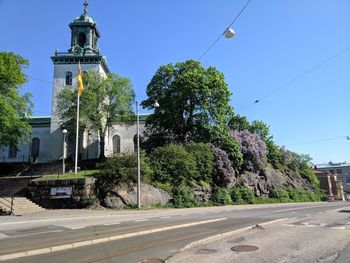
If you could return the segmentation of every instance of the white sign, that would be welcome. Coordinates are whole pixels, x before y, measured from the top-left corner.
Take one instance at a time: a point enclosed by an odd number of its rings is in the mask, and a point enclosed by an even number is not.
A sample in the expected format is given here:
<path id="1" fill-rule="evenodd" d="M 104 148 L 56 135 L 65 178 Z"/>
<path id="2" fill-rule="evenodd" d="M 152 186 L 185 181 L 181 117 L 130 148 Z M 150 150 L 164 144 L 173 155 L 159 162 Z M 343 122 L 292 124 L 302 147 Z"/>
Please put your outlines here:
<path id="1" fill-rule="evenodd" d="M 57 199 L 60 198 L 71 198 L 72 194 L 72 187 L 52 187 L 50 191 L 51 198 Z"/>

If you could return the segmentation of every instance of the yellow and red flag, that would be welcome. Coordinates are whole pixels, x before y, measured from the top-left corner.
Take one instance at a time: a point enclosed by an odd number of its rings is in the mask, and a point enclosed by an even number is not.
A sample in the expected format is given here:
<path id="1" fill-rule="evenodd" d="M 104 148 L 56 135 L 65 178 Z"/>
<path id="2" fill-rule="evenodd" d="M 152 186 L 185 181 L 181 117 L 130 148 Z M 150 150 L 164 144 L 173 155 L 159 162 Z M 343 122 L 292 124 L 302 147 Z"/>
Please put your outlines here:
<path id="1" fill-rule="evenodd" d="M 80 97 L 84 89 L 83 84 L 82 76 L 81 71 L 80 64 L 79 62 L 78 73 L 78 78 L 77 76 L 78 84 L 78 94 Z"/>

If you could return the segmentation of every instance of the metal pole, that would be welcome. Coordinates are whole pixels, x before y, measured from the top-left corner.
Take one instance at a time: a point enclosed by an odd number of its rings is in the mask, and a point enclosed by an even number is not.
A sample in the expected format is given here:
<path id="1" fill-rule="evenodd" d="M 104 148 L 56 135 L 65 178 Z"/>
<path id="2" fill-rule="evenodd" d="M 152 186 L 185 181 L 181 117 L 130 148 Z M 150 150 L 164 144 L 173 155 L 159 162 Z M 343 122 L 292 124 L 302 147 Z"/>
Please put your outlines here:
<path id="1" fill-rule="evenodd" d="M 77 112 L 76 129 L 76 139 L 75 156 L 75 168 L 74 173 L 77 174 L 77 170 L 78 156 L 78 152 L 79 136 L 79 109 L 80 97 L 78 93 L 77 104 Z"/>
<path id="2" fill-rule="evenodd" d="M 62 154 L 63 158 L 62 156 L 63 161 L 62 170 L 63 168 L 62 173 L 63 175 L 65 172 L 65 141 L 66 133 L 63 133 L 63 149 L 62 153 L 64 154 Z"/>
<path id="3" fill-rule="evenodd" d="M 136 101 L 136 108 L 137 126 L 137 206 L 139 210 L 141 207 L 141 189 L 140 170 L 140 143 L 139 124 L 139 103 L 140 102 Z"/>

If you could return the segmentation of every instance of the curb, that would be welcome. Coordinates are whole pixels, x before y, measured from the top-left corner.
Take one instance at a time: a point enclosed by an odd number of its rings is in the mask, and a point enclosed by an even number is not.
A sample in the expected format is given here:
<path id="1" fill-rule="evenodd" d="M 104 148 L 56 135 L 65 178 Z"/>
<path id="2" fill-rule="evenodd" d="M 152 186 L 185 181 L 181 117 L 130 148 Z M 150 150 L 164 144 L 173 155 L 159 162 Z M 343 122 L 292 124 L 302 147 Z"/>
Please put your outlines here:
<path id="1" fill-rule="evenodd" d="M 159 232 L 181 228 L 186 227 L 198 225 L 226 220 L 228 218 L 218 218 L 216 219 L 206 220 L 183 224 L 171 226 L 152 229 L 135 232 L 118 235 L 101 238 L 71 243 L 60 245 L 43 248 L 32 250 L 14 253 L 2 255 L 0 255 L 0 261 L 4 261 L 7 260 L 20 258 L 24 257 L 40 255 L 54 252 L 59 251 L 71 249 L 79 247 L 88 246 L 107 242 L 112 241 L 138 236 Z"/>
<path id="2" fill-rule="evenodd" d="M 189 243 L 179 250 L 179 252 L 182 252 L 188 249 L 195 247 L 199 245 L 205 244 L 212 241 L 228 236 L 245 232 L 251 229 L 256 226 L 256 225 L 251 225 L 253 226 L 250 226 L 234 230 L 222 233 L 215 235 L 199 240 Z M 264 226 L 282 221 L 290 219 L 291 218 L 280 218 L 282 219 L 278 219 L 261 223 L 257 224 L 258 225 L 263 226 Z"/>
<path id="3" fill-rule="evenodd" d="M 348 243 L 346 247 L 341 251 L 339 255 L 334 262 L 335 263 L 349 263 L 350 261 L 350 243 Z"/>

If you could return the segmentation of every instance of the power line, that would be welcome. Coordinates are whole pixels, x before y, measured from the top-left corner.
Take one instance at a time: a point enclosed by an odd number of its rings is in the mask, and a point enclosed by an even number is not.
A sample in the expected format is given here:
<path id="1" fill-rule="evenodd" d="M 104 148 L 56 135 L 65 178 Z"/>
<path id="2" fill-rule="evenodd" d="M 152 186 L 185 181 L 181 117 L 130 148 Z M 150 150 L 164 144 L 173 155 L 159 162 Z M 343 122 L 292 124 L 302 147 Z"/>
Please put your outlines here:
<path id="1" fill-rule="evenodd" d="M 312 67 L 308 69 L 302 73 L 288 81 L 282 85 L 271 91 L 262 97 L 249 104 L 240 110 L 239 109 L 239 113 L 240 113 L 258 103 L 282 89 L 292 84 L 293 83 L 309 74 L 315 70 L 328 63 L 336 58 L 350 50 L 350 46 L 349 46 L 344 49 L 338 52 L 332 56 L 326 59 Z"/>
<path id="2" fill-rule="evenodd" d="M 330 141 L 342 139 L 350 140 L 350 136 L 346 135 L 347 136 L 341 136 L 329 138 L 327 138 L 315 140 L 303 142 L 291 144 L 284 145 L 287 146 L 292 146 L 308 144 L 317 143 L 319 142 Z"/>
<path id="3" fill-rule="evenodd" d="M 238 18 L 243 12 L 251 1 L 252 0 L 248 0 L 246 4 L 245 5 L 236 16 L 233 21 L 229 25 L 222 34 L 220 34 L 218 38 L 209 46 L 199 58 L 198 60 L 201 60 L 209 51 L 219 40 L 225 33 L 227 29 L 231 27 L 235 22 Z"/>

